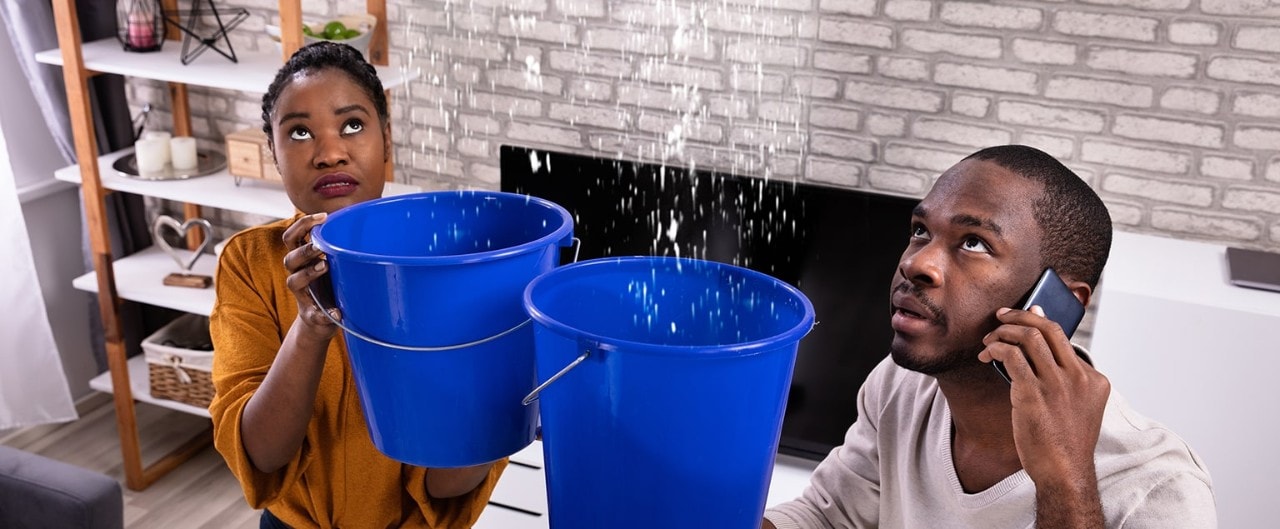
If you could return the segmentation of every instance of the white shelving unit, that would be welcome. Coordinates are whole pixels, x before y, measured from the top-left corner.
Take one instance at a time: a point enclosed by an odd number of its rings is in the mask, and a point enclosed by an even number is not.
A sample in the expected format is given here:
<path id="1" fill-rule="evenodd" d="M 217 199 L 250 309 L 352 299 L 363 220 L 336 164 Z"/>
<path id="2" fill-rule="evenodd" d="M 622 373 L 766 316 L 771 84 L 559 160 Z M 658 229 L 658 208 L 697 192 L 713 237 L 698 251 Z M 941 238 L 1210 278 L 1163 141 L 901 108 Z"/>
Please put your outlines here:
<path id="1" fill-rule="evenodd" d="M 125 192 L 182 202 L 186 217 L 200 216 L 202 206 L 277 218 L 289 218 L 296 213 L 281 184 L 250 179 L 237 180 L 224 170 L 211 175 L 176 181 L 147 181 L 119 175 L 111 165 L 131 148 L 99 157 L 88 79 L 99 72 L 169 82 L 174 134 L 191 134 L 188 86 L 195 86 L 264 94 L 285 59 L 281 51 L 238 51 L 236 63 L 214 54 L 205 54 L 186 66 L 181 62 L 181 45 L 172 40 L 160 51 L 145 53 L 126 52 L 116 38 L 82 42 L 75 0 L 53 0 L 52 5 L 60 47 L 36 53 L 38 63 L 62 66 L 76 154 L 82 162 L 96 159 L 96 163 L 72 166 L 56 171 L 56 179 L 82 185 L 94 271 L 73 280 L 75 288 L 97 293 L 103 322 L 106 354 L 111 370 L 89 382 L 92 389 L 114 393 L 126 487 L 139 491 L 209 445 L 208 433 L 198 435 L 153 463 L 143 463 L 134 402 L 145 402 L 209 418 L 208 410 L 150 396 L 146 358 L 128 359 L 117 308 L 122 299 L 208 316 L 214 304 L 214 290 L 163 286 L 163 278 L 181 267 L 156 247 L 113 261 L 104 200 L 110 192 Z M 284 47 L 290 53 L 302 44 L 300 0 L 279 0 L 281 26 L 291 28 L 282 35 Z M 368 54 L 373 63 L 387 63 L 386 8 L 384 0 L 367 0 L 366 9 L 379 20 Z M 399 88 L 418 76 L 416 71 L 382 65 L 375 67 L 386 90 Z M 192 272 L 213 276 L 217 260 L 210 255 L 197 262 Z M 385 194 L 393 195 L 419 191 L 417 187 L 388 183 Z M 168 10 L 176 9 L 176 0 L 162 0 Z M 175 29 L 166 38 L 181 38 Z"/>

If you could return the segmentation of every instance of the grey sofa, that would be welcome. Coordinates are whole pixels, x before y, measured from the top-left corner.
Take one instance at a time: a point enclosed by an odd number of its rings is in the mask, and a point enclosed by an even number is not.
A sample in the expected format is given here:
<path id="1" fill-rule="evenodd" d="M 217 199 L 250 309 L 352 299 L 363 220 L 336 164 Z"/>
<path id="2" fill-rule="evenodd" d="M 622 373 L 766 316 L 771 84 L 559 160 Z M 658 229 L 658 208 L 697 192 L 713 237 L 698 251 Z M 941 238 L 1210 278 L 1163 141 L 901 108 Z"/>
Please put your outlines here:
<path id="1" fill-rule="evenodd" d="M 123 529 L 123 495 L 119 483 L 106 475 L 5 446 L 0 446 L 0 528 L 9 529 Z"/>

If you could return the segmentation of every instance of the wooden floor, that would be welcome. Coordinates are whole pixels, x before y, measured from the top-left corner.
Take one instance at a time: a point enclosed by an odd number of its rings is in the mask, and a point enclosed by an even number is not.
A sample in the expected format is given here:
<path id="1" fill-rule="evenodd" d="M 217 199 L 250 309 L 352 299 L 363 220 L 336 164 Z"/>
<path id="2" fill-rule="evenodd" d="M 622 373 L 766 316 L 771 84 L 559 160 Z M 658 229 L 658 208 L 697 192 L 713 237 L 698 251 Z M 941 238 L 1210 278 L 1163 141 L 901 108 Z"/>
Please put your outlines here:
<path id="1" fill-rule="evenodd" d="M 80 404 L 81 419 L 63 424 L 38 426 L 0 434 L 0 443 L 105 474 L 120 482 L 124 491 L 124 514 L 126 529 L 242 529 L 257 528 L 259 513 L 245 503 L 238 483 L 232 476 L 219 454 L 211 446 L 142 491 L 132 491 L 123 487 L 124 480 L 115 415 L 109 396 L 97 393 Z M 206 419 L 139 402 L 137 412 L 144 461 L 150 463 L 202 430 L 209 423 Z"/>

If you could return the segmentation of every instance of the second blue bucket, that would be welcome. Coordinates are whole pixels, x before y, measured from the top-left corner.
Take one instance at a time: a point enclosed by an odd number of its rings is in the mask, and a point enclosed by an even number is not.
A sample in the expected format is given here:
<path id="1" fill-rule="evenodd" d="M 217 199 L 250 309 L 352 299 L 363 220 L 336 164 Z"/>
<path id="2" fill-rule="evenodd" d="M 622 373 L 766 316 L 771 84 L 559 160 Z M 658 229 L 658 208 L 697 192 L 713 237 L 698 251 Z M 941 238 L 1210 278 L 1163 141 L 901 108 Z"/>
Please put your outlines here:
<path id="1" fill-rule="evenodd" d="M 551 529 L 646 528 L 656 524 L 724 529 L 759 529 L 767 495 L 798 343 L 815 321 L 812 305 L 800 291 L 772 277 L 731 265 L 677 258 L 633 257 L 587 261 L 558 268 L 532 281 L 524 293 L 524 303 L 535 322 L 537 369 L 539 378 L 543 441 Z"/>
<path id="2" fill-rule="evenodd" d="M 559 248 L 572 244 L 572 221 L 567 211 L 552 202 L 516 194 L 481 191 L 449 191 L 396 196 L 360 203 L 334 213 L 311 233 L 315 245 L 326 254 L 361 403 L 375 446 L 392 459 L 425 467 L 459 467 L 491 462 L 521 450 L 534 440 L 538 409 L 521 405 L 521 398 L 534 387 L 533 331 L 522 305 L 522 294 L 529 281 L 559 265 Z"/>

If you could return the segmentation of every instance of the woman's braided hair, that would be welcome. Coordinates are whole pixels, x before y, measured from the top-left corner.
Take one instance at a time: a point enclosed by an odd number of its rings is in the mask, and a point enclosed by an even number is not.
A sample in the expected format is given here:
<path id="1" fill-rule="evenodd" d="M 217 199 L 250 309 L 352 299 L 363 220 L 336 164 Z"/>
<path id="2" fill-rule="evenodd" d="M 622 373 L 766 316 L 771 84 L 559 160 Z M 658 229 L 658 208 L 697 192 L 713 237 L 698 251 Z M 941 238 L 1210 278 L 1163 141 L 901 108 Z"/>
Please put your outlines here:
<path id="1" fill-rule="evenodd" d="M 388 105 L 383 87 L 374 67 L 368 62 L 358 50 L 346 44 L 327 41 L 320 41 L 302 47 L 290 57 L 277 73 L 262 101 L 263 130 L 266 134 L 269 142 L 273 141 L 273 130 L 271 118 L 279 95 L 292 81 L 297 73 L 305 71 L 317 71 L 330 68 L 344 72 L 362 88 L 373 102 L 381 124 L 385 124 L 389 119 Z"/>

